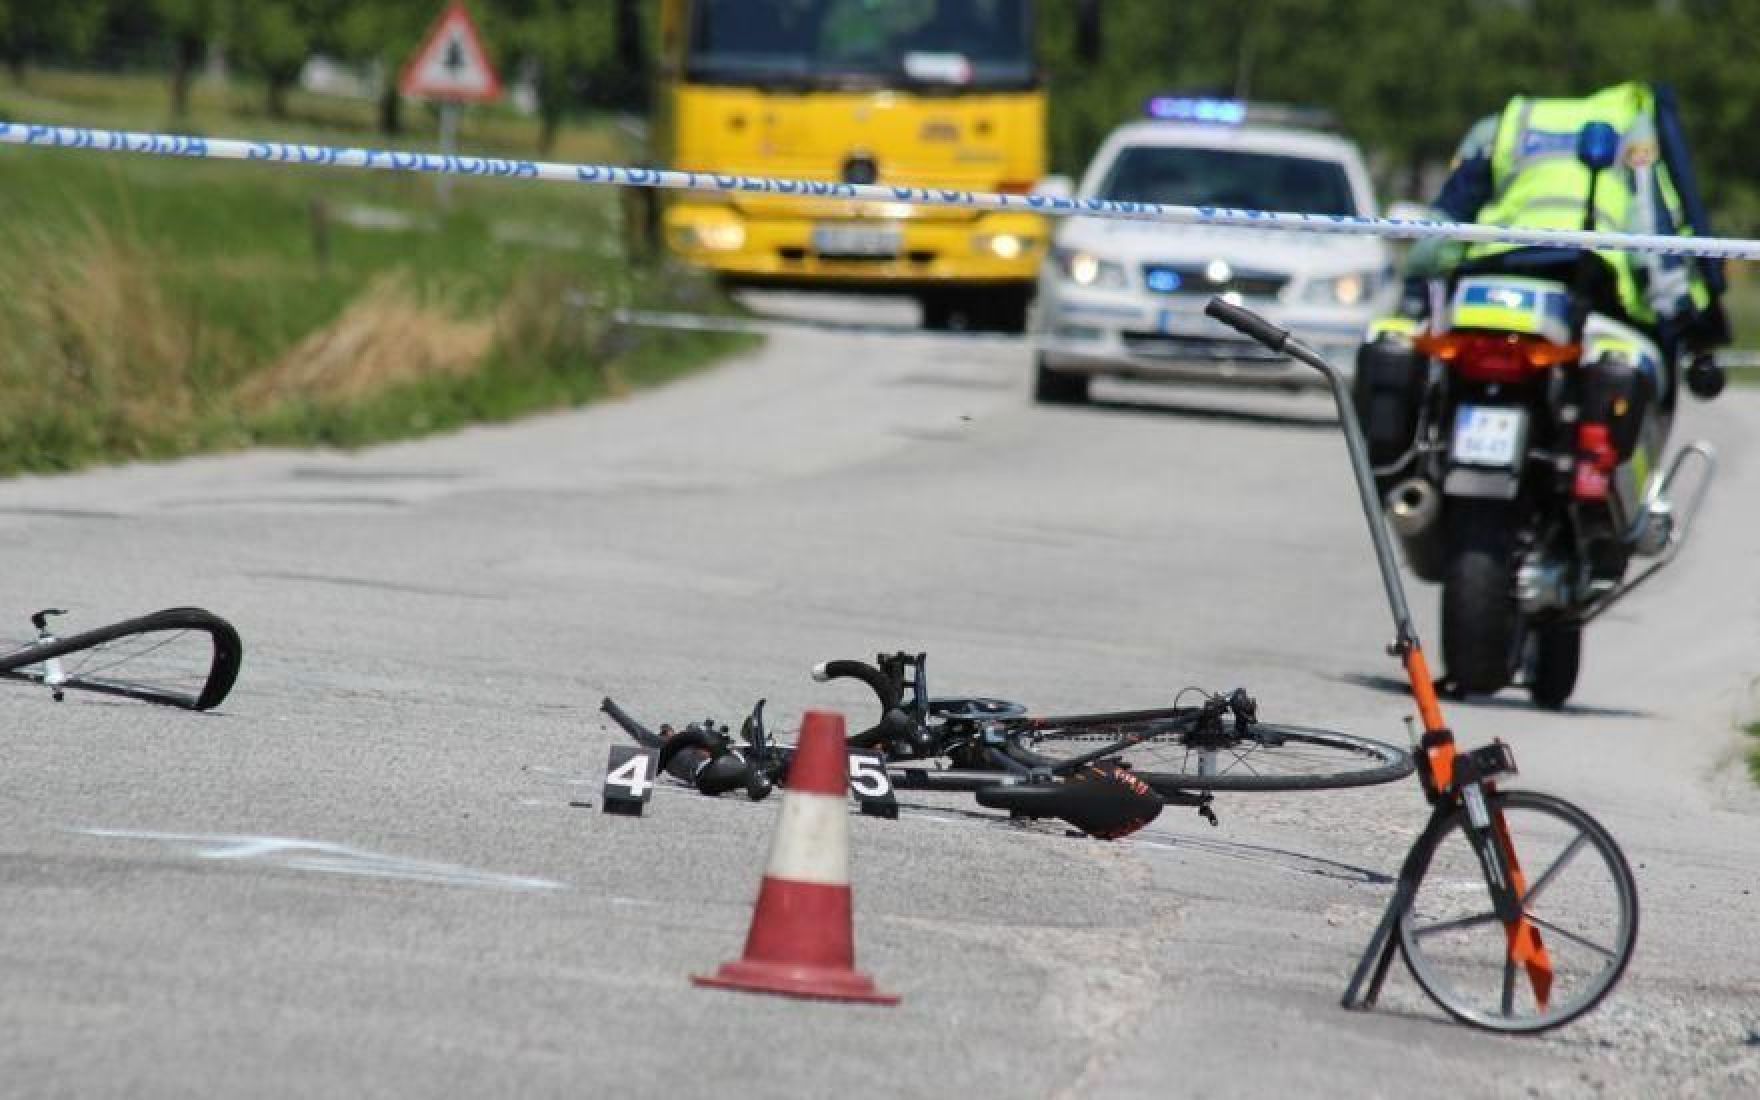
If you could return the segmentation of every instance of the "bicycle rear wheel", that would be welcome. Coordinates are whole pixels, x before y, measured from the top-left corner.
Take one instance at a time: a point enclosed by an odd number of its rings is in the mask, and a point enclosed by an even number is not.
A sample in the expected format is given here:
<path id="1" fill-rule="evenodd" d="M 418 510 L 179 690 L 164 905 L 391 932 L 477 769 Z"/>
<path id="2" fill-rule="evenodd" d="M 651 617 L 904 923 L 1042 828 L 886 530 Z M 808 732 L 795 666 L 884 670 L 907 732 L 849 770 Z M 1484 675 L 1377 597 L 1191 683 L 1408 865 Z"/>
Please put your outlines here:
<path id="1" fill-rule="evenodd" d="M 235 683 L 242 659 L 242 642 L 234 627 L 219 617 L 199 608 L 173 608 L 52 641 L 0 641 L 0 678 L 39 684 L 57 691 L 76 690 L 195 710 L 207 710 L 223 702 Z"/>
<path id="2" fill-rule="evenodd" d="M 1171 711 L 1032 719 L 1031 725 L 1010 732 L 1008 754 L 1030 767 L 1049 767 L 1140 736 L 1141 740 L 1105 757 L 1124 763 L 1158 791 L 1290 791 L 1343 788 L 1392 782 L 1411 774 L 1414 764 L 1409 752 L 1393 745 L 1334 731 L 1257 722 L 1238 732 L 1230 720 L 1219 730 L 1193 732 L 1189 712 Z"/>
<path id="3" fill-rule="evenodd" d="M 1639 924 L 1635 882 L 1621 851 L 1606 830 L 1583 810 L 1552 796 L 1524 790 L 1495 792 L 1486 798 L 1491 811 L 1503 817 L 1527 884 L 1522 909 L 1537 930 L 1546 957 L 1535 967 L 1519 966 L 1511 957 L 1509 929 L 1495 914 L 1485 874 L 1467 832 L 1469 824 L 1465 809 L 1459 808 L 1419 840 L 1419 885 L 1399 919 L 1399 943 L 1412 975 L 1439 1006 L 1462 1022 L 1499 1032 L 1534 1033 L 1563 1025 L 1589 1011 L 1614 987 L 1632 956 Z"/>

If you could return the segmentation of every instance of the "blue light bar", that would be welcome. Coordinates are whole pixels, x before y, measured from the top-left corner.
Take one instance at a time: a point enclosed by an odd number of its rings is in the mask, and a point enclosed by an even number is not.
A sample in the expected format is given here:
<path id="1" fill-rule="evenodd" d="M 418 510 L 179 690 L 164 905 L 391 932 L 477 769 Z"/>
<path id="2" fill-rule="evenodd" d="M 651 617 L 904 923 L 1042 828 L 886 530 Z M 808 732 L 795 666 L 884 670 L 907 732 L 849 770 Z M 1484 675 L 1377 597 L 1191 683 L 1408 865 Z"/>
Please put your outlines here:
<path id="1" fill-rule="evenodd" d="M 1196 98 L 1169 96 L 1154 96 L 1146 102 L 1146 114 L 1151 118 L 1168 121 L 1189 121 L 1230 125 L 1240 125 L 1247 118 L 1247 105 L 1241 101 L 1209 98 Z"/>
<path id="2" fill-rule="evenodd" d="M 1178 292 L 1184 281 L 1178 272 L 1163 268 L 1155 268 L 1148 272 L 1146 280 L 1150 289 L 1162 293 L 1169 293 Z"/>

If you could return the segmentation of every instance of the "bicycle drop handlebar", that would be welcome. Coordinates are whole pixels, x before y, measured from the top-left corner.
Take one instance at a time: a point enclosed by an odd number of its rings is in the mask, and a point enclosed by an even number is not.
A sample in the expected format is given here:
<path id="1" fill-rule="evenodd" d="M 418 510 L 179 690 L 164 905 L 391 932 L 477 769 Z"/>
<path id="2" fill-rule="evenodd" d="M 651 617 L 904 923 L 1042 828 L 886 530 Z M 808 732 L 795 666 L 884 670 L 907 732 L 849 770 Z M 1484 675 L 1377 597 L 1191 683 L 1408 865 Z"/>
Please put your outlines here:
<path id="1" fill-rule="evenodd" d="M 883 713 L 898 707 L 902 700 L 902 693 L 898 685 L 878 668 L 857 660 L 834 660 L 817 664 L 812 671 L 812 677 L 817 682 L 827 682 L 834 679 L 845 678 L 857 679 L 867 685 L 876 694 Z"/>

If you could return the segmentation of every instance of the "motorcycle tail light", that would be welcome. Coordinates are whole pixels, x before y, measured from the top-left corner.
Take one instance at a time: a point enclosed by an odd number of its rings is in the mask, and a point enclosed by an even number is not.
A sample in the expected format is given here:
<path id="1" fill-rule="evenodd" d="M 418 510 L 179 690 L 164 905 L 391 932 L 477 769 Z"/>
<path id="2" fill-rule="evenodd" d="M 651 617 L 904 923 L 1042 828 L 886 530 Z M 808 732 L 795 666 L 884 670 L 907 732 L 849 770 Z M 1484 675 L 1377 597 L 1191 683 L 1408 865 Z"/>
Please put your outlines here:
<path id="1" fill-rule="evenodd" d="M 1520 383 L 1532 372 L 1576 361 L 1581 357 L 1578 345 L 1563 345 L 1537 338 L 1513 334 L 1466 332 L 1451 332 L 1418 337 L 1413 343 L 1419 352 L 1443 362 L 1466 380 L 1487 383 Z"/>
<path id="2" fill-rule="evenodd" d="M 1577 435 L 1578 458 L 1573 485 L 1573 497 L 1580 501 L 1604 501 L 1608 497 L 1612 472 L 1618 464 L 1618 454 L 1612 443 L 1608 426 L 1602 423 L 1589 422 L 1579 425 Z"/>
<path id="3" fill-rule="evenodd" d="M 1610 488 L 1610 479 L 1607 473 L 1588 463 L 1580 463 L 1576 470 L 1572 488 L 1573 498 L 1580 502 L 1603 502 L 1607 500 Z"/>

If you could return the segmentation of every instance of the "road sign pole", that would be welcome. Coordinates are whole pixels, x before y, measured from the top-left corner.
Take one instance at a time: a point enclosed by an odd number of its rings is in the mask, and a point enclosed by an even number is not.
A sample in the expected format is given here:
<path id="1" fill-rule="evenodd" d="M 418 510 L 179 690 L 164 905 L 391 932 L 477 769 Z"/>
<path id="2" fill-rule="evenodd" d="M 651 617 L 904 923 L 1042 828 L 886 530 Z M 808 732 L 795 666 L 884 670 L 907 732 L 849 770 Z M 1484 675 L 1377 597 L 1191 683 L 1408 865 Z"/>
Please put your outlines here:
<path id="1" fill-rule="evenodd" d="M 443 101 L 440 105 L 440 148 L 443 155 L 450 157 L 458 153 L 458 136 L 459 122 L 462 104 L 452 101 Z M 450 209 L 451 187 L 449 176 L 443 174 L 436 177 L 436 189 L 438 201 L 442 209 Z"/>
<path id="2" fill-rule="evenodd" d="M 502 95 L 501 82 L 463 0 L 452 0 L 427 34 L 420 48 L 405 66 L 399 79 L 399 94 L 439 104 L 440 153 L 450 161 L 457 156 L 460 115 L 465 103 L 496 102 Z M 436 198 L 441 209 L 451 208 L 452 184 L 442 176 L 436 176 Z"/>

